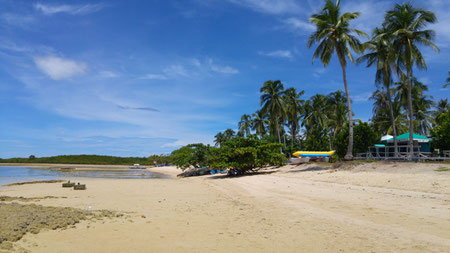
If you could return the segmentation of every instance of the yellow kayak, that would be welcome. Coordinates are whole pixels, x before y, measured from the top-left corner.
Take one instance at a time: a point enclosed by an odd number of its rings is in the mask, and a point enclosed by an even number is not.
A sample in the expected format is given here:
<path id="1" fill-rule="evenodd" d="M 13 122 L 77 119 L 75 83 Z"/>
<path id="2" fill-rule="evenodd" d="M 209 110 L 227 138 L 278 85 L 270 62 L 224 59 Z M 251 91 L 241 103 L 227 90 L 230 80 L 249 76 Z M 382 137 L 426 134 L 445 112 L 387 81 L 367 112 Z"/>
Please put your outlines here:
<path id="1" fill-rule="evenodd" d="M 328 157 L 334 155 L 335 151 L 336 150 L 331 150 L 333 151 L 298 151 L 292 154 L 295 156 L 298 157 Z"/>

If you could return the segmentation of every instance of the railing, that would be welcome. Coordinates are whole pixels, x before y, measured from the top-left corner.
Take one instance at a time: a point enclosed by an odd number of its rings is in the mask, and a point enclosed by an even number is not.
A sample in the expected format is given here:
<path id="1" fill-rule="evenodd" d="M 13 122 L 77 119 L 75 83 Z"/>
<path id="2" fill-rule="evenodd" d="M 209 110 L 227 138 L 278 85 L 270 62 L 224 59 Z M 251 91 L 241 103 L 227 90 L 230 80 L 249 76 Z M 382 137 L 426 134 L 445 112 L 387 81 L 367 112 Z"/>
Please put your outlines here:
<path id="1" fill-rule="evenodd" d="M 354 159 L 363 159 L 386 160 L 450 160 L 450 151 L 443 151 L 444 156 L 442 157 L 437 154 L 433 154 L 432 152 L 426 152 L 420 151 L 420 146 L 413 146 L 413 157 L 410 156 L 410 145 L 397 145 L 397 153 L 394 146 L 375 146 L 369 147 L 369 151 L 365 153 L 357 153 Z"/>

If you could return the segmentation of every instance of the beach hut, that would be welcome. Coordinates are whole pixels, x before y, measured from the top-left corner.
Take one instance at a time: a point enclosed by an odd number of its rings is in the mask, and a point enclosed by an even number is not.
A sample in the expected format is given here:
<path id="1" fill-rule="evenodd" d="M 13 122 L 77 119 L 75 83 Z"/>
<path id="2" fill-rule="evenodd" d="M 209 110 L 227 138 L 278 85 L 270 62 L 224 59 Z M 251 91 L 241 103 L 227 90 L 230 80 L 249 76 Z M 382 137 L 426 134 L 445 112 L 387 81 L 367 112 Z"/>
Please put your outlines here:
<path id="1" fill-rule="evenodd" d="M 414 146 L 419 146 L 419 151 L 422 152 L 430 152 L 431 148 L 430 149 L 431 140 L 430 138 L 417 134 L 413 134 L 413 138 Z M 397 141 L 399 145 L 408 145 L 409 139 L 409 132 L 405 133 L 397 136 Z M 387 136 L 383 136 L 380 142 L 386 144 L 390 146 L 393 145 L 394 141 L 393 136 L 391 138 L 387 138 Z"/>

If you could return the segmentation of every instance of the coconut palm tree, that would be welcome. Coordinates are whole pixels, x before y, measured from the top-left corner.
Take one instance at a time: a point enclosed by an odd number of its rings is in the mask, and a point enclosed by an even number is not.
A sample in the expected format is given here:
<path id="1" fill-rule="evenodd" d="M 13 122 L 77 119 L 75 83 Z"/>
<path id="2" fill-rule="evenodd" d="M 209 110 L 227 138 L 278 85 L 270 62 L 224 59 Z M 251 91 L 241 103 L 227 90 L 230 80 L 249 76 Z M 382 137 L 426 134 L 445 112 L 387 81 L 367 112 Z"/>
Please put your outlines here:
<path id="1" fill-rule="evenodd" d="M 403 112 L 401 103 L 394 100 L 391 104 L 391 108 L 389 108 L 387 100 L 387 92 L 383 90 L 376 90 L 369 99 L 374 100 L 373 107 L 373 116 L 371 120 L 373 122 L 374 126 L 378 133 L 382 135 L 386 134 L 390 134 L 394 135 L 392 122 L 390 114 L 391 109 L 393 114 L 394 124 L 396 128 L 399 132 L 406 132 L 408 129 L 408 121 L 406 116 Z"/>
<path id="2" fill-rule="evenodd" d="M 216 134 L 215 137 L 215 146 L 219 146 L 219 148 L 222 144 L 222 143 L 226 141 L 225 136 L 222 132 L 220 132 Z"/>
<path id="3" fill-rule="evenodd" d="M 447 83 L 443 86 L 445 88 L 450 85 L 450 71 L 448 71 L 448 76 L 446 80 Z"/>
<path id="4" fill-rule="evenodd" d="M 265 82 L 260 90 L 262 94 L 260 100 L 260 106 L 262 106 L 261 110 L 264 114 L 268 114 L 270 119 L 270 125 L 275 131 L 278 136 L 279 143 L 281 143 L 280 126 L 279 122 L 281 118 L 283 118 L 286 113 L 286 104 L 283 98 L 285 93 L 283 84 L 278 80 L 274 81 L 270 80 Z"/>
<path id="5" fill-rule="evenodd" d="M 313 55 L 313 63 L 315 58 L 320 58 L 325 67 L 328 65 L 333 54 L 336 53 L 342 70 L 348 108 L 349 130 L 349 139 L 347 153 L 343 159 L 350 160 L 353 158 L 353 127 L 351 101 L 348 89 L 346 74 L 347 58 L 353 62 L 354 60 L 350 49 L 357 53 L 361 52 L 362 48 L 361 43 L 357 37 L 352 34 L 368 36 L 363 32 L 349 27 L 349 22 L 355 19 L 359 16 L 359 12 L 350 13 L 348 12 L 340 15 L 340 1 L 338 0 L 334 4 L 331 0 L 327 0 L 322 10 L 318 13 L 311 16 L 310 21 L 316 25 L 316 30 L 310 37 L 308 43 L 308 47 L 310 47 L 314 44 L 319 43 Z"/>
<path id="6" fill-rule="evenodd" d="M 432 125 L 433 119 L 431 109 L 433 105 L 432 98 L 431 96 L 425 95 L 425 91 L 428 91 L 428 87 L 413 76 L 411 79 L 412 84 L 411 89 L 411 93 L 413 112 L 413 124 L 418 127 L 417 132 L 421 134 L 427 134 Z M 393 83 L 397 85 L 394 89 L 396 93 L 396 100 L 400 102 L 406 112 L 409 106 L 409 93 L 407 77 L 404 75 L 402 75 L 400 81 Z M 409 121 L 411 119 L 408 117 Z"/>
<path id="7" fill-rule="evenodd" d="M 247 136 L 250 135 L 251 123 L 251 119 L 250 115 L 245 114 L 243 115 L 242 115 L 240 120 L 238 124 L 239 132 L 243 135 Z"/>
<path id="8" fill-rule="evenodd" d="M 224 137 L 225 141 L 228 140 L 232 139 L 235 135 L 235 131 L 231 129 L 226 129 L 224 132 Z"/>
<path id="9" fill-rule="evenodd" d="M 289 127 L 291 131 L 291 149 L 293 149 L 294 144 L 294 140 L 299 129 L 300 128 L 299 123 L 299 118 L 302 107 L 303 102 L 304 102 L 300 97 L 304 94 L 304 90 L 297 92 L 295 88 L 288 88 L 285 93 L 284 98 L 285 101 L 287 105 L 287 119 Z"/>
<path id="10" fill-rule="evenodd" d="M 423 10 L 423 9 L 414 8 L 412 4 L 410 2 L 402 4 L 396 4 L 394 8 L 386 13 L 385 20 L 383 24 L 392 35 L 393 39 L 392 45 L 397 54 L 397 68 L 400 73 L 400 68 L 404 68 L 406 72 L 408 95 L 409 129 L 409 136 L 410 156 L 414 156 L 413 145 L 414 122 L 413 113 L 412 88 L 413 67 L 415 66 L 420 69 L 426 69 L 426 63 L 418 46 L 428 46 L 439 52 L 439 48 L 432 42 L 435 36 L 435 32 L 432 30 L 424 30 L 425 26 L 436 22 L 436 16 L 432 12 Z"/>
<path id="11" fill-rule="evenodd" d="M 331 133 L 330 134 L 330 150 L 333 145 L 336 135 L 345 127 L 348 122 L 346 118 L 347 112 L 346 100 L 341 91 L 339 89 L 338 91 L 328 94 L 327 105 L 328 124 L 330 128 Z"/>
<path id="12" fill-rule="evenodd" d="M 389 115 L 392 126 L 391 126 L 394 142 L 394 157 L 398 156 L 397 139 L 397 134 L 394 117 L 391 95 L 391 85 L 393 81 L 393 72 L 396 68 L 395 61 L 397 57 L 392 45 L 392 37 L 386 27 L 375 28 L 372 34 L 372 39 L 369 41 L 363 44 L 364 51 L 370 51 L 356 61 L 359 63 L 365 61 L 367 62 L 367 67 L 370 67 L 375 64 L 377 68 L 375 76 L 375 83 L 384 85 L 387 103 L 389 111 Z"/>
<path id="13" fill-rule="evenodd" d="M 267 115 L 263 114 L 260 110 L 257 110 L 256 112 L 252 114 L 252 118 L 253 117 L 251 121 L 252 130 L 254 130 L 258 136 L 259 134 L 261 138 L 265 135 L 267 131 L 267 127 L 269 124 L 269 120 L 267 119 Z"/>
<path id="14" fill-rule="evenodd" d="M 445 99 L 441 99 L 436 103 L 435 108 L 436 109 L 434 113 L 436 125 L 441 123 L 441 116 L 444 115 L 449 112 L 450 108 L 450 103 L 449 103 L 447 98 Z"/>

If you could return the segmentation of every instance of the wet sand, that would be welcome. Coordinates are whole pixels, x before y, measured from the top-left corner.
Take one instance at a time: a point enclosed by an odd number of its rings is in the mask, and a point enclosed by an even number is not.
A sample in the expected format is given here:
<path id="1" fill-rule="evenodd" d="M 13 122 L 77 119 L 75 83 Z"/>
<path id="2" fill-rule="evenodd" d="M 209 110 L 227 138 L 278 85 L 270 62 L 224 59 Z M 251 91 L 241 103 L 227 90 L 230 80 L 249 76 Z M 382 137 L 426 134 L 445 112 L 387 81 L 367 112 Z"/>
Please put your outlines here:
<path id="1" fill-rule="evenodd" d="M 61 188 L 60 184 L 35 184 L 5 187 L 0 190 L 0 196 L 34 198 L 54 196 L 20 204 L 36 203 L 43 206 L 76 208 L 84 211 L 89 205 L 95 210 L 109 210 L 126 214 L 122 217 L 98 221 L 82 220 L 71 228 L 41 231 L 37 234 L 27 233 L 18 241 L 12 244 L 15 248 L 37 252 L 263 252 L 449 252 L 450 246 L 450 171 L 437 172 L 438 168 L 450 166 L 438 164 L 390 163 L 368 163 L 353 167 L 343 166 L 337 168 L 314 165 L 288 166 L 261 171 L 255 175 L 231 178 L 220 175 L 177 179 L 178 169 L 166 167 L 150 169 L 171 176 L 166 179 L 82 179 L 88 188 L 85 192 Z"/>

